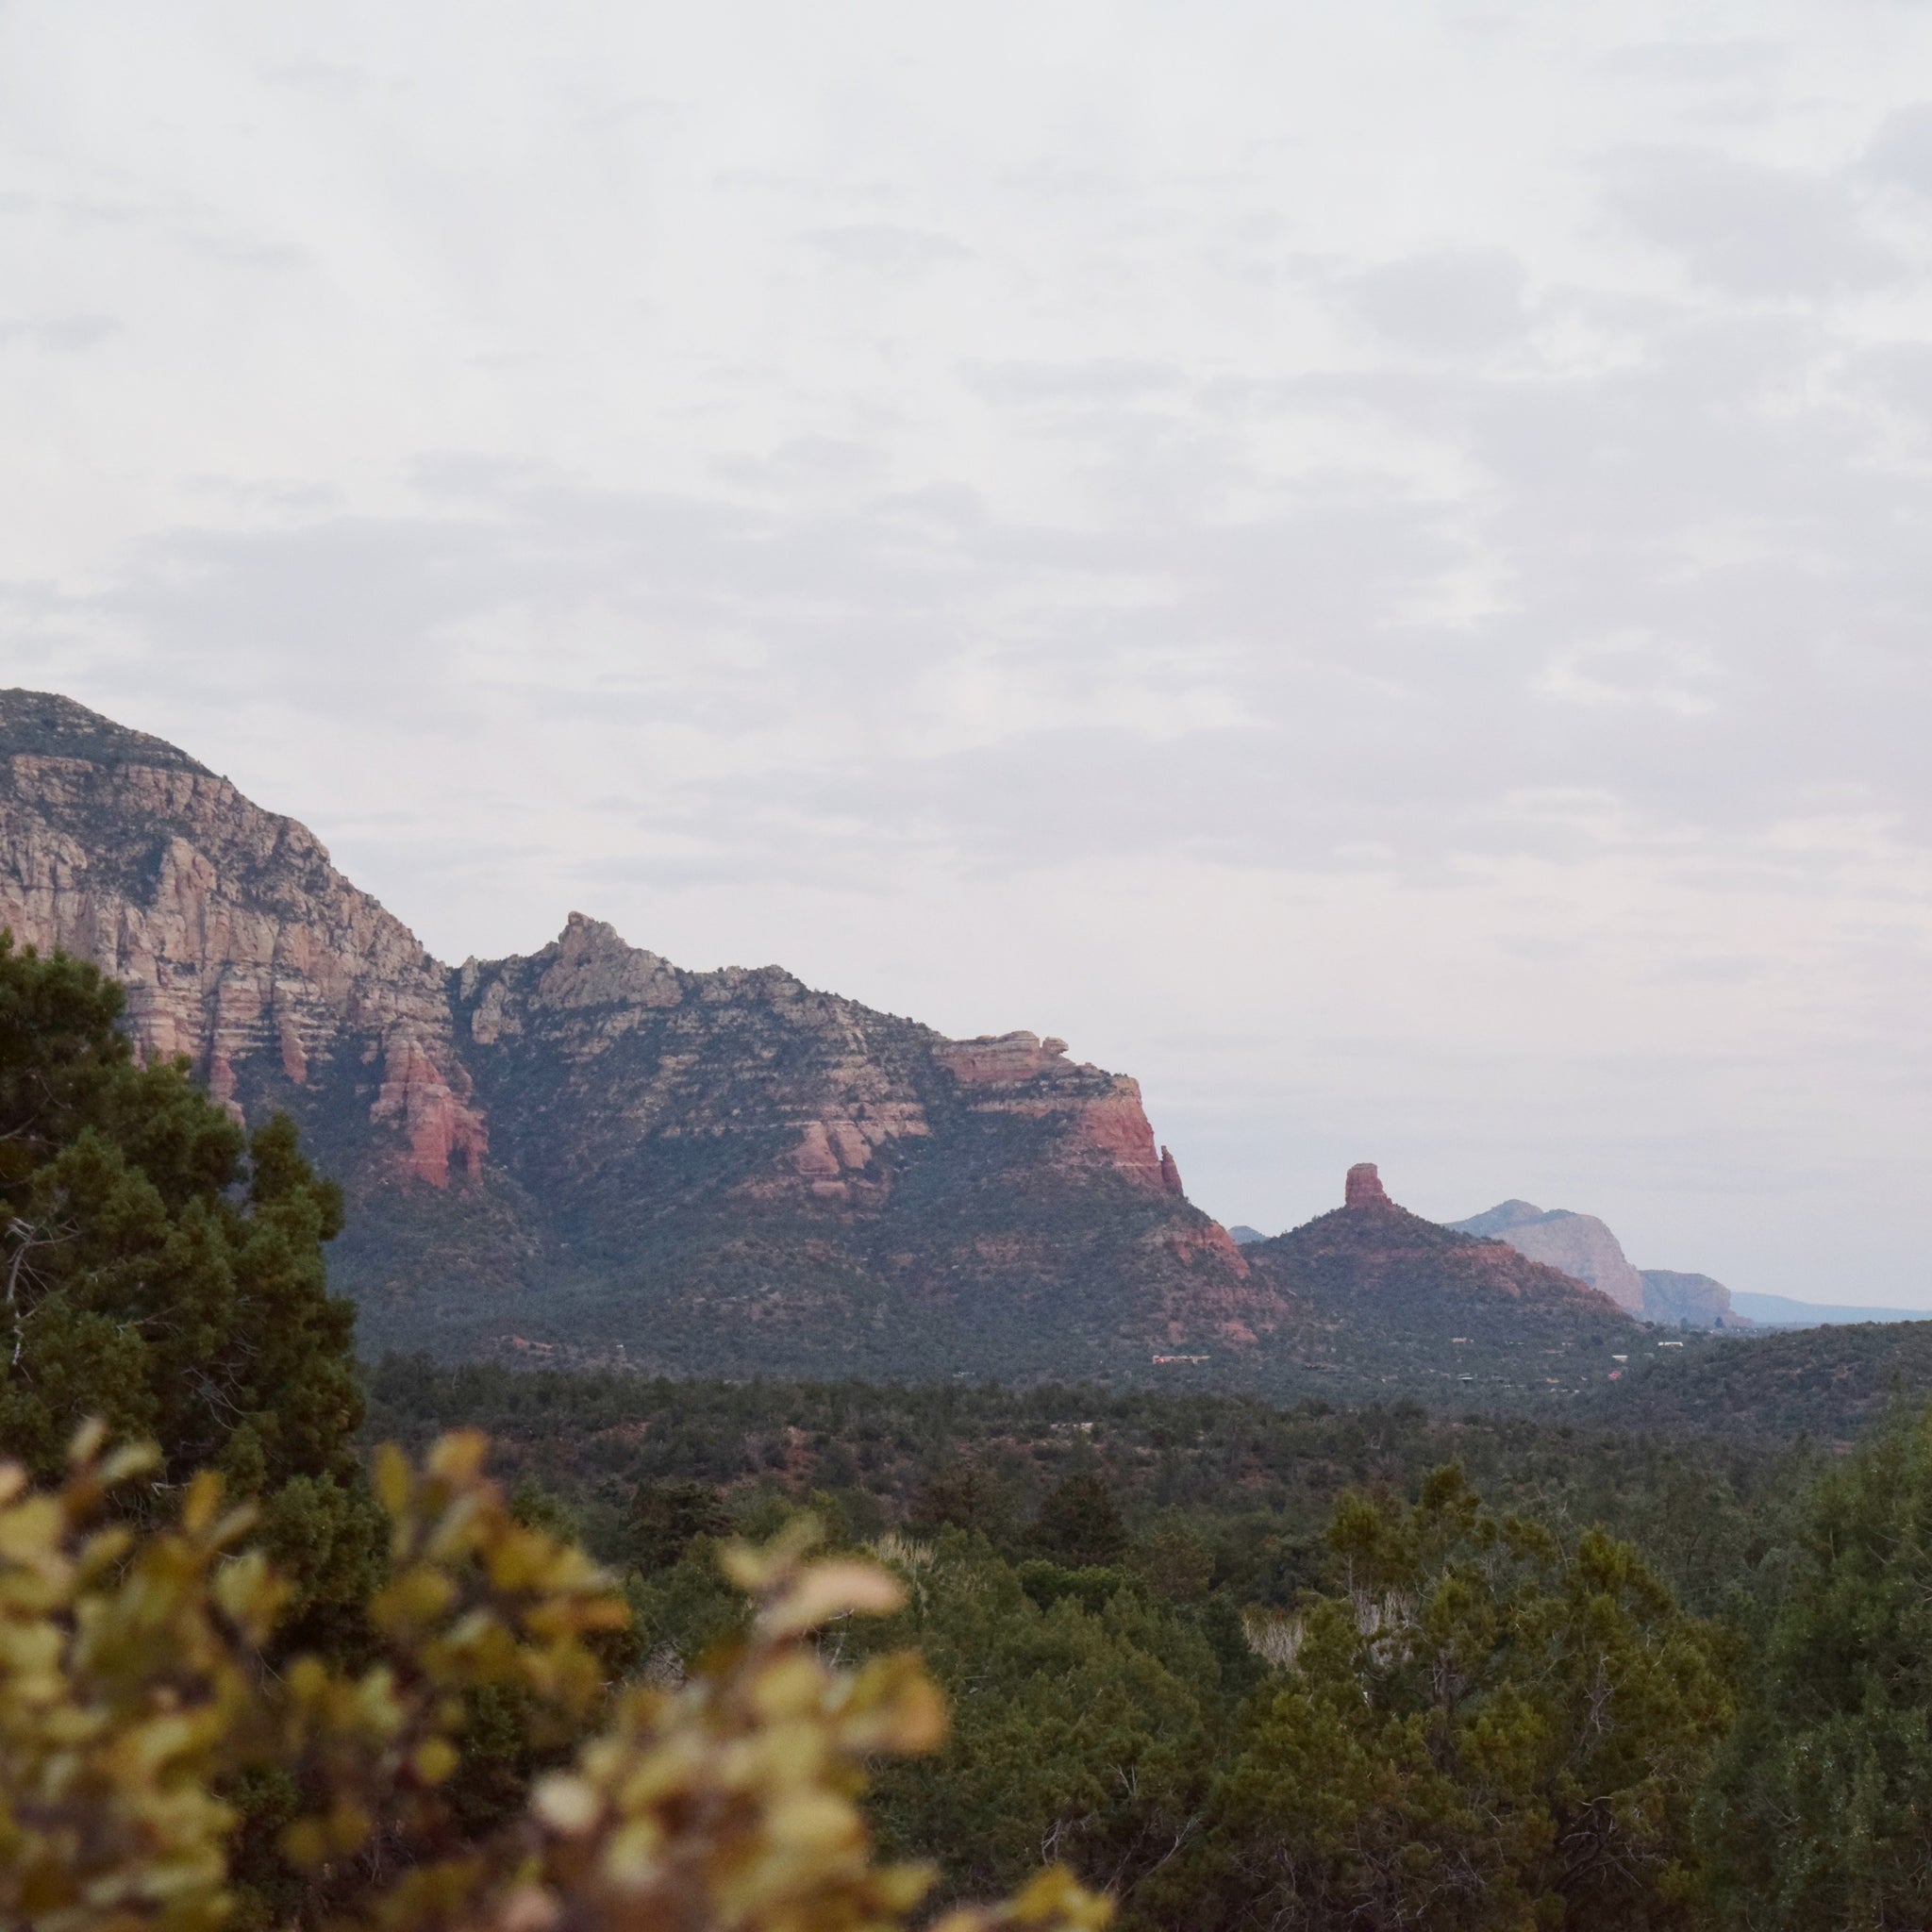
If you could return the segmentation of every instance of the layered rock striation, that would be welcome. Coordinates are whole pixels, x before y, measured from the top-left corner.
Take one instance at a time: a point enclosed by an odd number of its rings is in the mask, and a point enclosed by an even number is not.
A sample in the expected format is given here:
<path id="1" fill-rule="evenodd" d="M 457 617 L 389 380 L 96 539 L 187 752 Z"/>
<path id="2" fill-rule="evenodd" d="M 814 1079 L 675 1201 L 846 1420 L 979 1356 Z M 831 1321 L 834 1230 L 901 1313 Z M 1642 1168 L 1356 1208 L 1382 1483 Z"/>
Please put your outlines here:
<path id="1" fill-rule="evenodd" d="M 1375 1164 L 1364 1162 L 1351 1166 L 1344 1178 L 1344 1208 L 1352 1212 L 1375 1214 L 1395 1212 L 1394 1205 L 1384 1189 Z"/>
<path id="2" fill-rule="evenodd" d="M 356 1206 L 338 1268 L 361 1303 L 367 1340 L 459 1353 L 516 1350 L 673 1370 L 1095 1374 L 1182 1342 L 1251 1350 L 1288 1312 L 1223 1229 L 1187 1202 L 1174 1157 L 1157 1143 L 1134 1081 L 1069 1058 L 1064 1041 L 1023 1032 L 962 1041 L 808 987 L 776 967 L 687 973 L 579 913 L 536 955 L 444 968 L 398 920 L 336 872 L 319 841 L 183 753 L 48 693 L 0 692 L 0 922 L 23 942 L 87 957 L 127 985 L 131 1036 L 144 1056 L 185 1056 L 220 1101 L 249 1121 L 288 1108 Z"/>
<path id="3" fill-rule="evenodd" d="M 489 1139 L 453 1041 L 444 971 L 400 923 L 335 871 L 323 845 L 297 822 L 257 808 L 222 777 L 160 741 L 122 728 L 61 697 L 18 691 L 0 693 L 0 922 L 20 942 L 89 958 L 126 986 L 129 1030 L 145 1058 L 186 1057 L 212 1094 L 239 1116 L 325 1092 L 369 1129 L 355 1154 L 383 1170 L 444 1189 L 453 1172 L 479 1175 Z"/>

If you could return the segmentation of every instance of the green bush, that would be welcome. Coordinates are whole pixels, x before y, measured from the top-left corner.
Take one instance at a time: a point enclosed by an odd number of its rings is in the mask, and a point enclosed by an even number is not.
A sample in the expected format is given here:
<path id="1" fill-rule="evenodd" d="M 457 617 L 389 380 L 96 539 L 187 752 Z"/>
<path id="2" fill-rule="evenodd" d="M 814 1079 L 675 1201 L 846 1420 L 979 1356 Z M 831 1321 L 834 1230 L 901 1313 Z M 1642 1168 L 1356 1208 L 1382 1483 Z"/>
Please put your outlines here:
<path id="1" fill-rule="evenodd" d="M 233 1493 L 260 1494 L 297 1478 L 342 1487 L 354 1481 L 353 1441 L 363 1405 L 351 1348 L 354 1307 L 327 1291 L 321 1250 L 341 1226 L 341 1195 L 302 1158 L 292 1123 L 277 1116 L 250 1138 L 190 1082 L 185 1062 L 139 1067 L 118 1029 L 123 991 L 84 962 L 18 951 L 0 930 L 0 1445 L 43 1480 L 58 1474 L 65 1445 L 83 1418 L 101 1417 L 119 1439 L 145 1438 L 158 1444 L 164 1479 L 178 1484 L 201 1467 L 221 1468 Z"/>
<path id="2" fill-rule="evenodd" d="M 1683 1614 L 1632 1549 L 1592 1529 L 1566 1549 L 1543 1527 L 1485 1510 L 1454 1466 L 1436 1472 L 1413 1507 L 1358 1492 L 1341 1499 L 1328 1534 L 1334 1588 L 1273 1622 L 1265 1642 L 1279 1669 L 1249 1701 L 1233 1761 L 1217 1777 L 1198 1844 L 1166 1874 L 1161 1898 L 1172 1924 L 1251 1923 L 1295 1928 L 1426 1925 L 1434 1932 L 1491 1932 L 1538 1926 L 1650 1927 L 1688 1922 L 1698 1883 L 1690 1815 L 1702 1777 L 1732 1712 L 1724 1641 L 1715 1629 Z"/>

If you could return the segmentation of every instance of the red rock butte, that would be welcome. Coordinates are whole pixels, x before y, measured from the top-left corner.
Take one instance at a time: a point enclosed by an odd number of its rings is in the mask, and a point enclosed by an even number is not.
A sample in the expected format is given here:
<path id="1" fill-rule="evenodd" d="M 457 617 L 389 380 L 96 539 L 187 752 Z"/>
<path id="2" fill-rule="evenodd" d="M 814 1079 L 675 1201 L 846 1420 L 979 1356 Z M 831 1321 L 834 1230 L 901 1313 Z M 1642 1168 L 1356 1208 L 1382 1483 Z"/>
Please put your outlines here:
<path id="1" fill-rule="evenodd" d="M 1070 1058 L 1066 1041 L 1023 1030 L 962 1041 L 808 986 L 778 967 L 684 972 L 579 911 L 536 954 L 448 966 L 333 867 L 321 841 L 295 822 L 260 809 L 189 755 L 52 693 L 0 690 L 0 935 L 89 959 L 126 986 L 128 1037 L 148 1062 L 182 1058 L 238 1122 L 286 1109 L 344 1185 L 358 1246 L 337 1252 L 331 1278 L 358 1302 L 365 1350 L 435 1343 L 503 1359 L 611 1360 L 629 1344 L 652 1369 L 849 1372 L 865 1349 L 918 1376 L 941 1358 L 958 1374 L 1089 1379 L 1162 1351 L 1257 1346 L 1294 1313 L 1220 1225 L 1187 1202 L 1174 1156 L 1158 1143 L 1135 1080 Z M 593 1225 L 597 1260 L 568 1278 L 587 1297 L 557 1326 L 541 1291 Z"/>
<path id="2" fill-rule="evenodd" d="M 1348 1169 L 1345 1183 L 1344 1207 L 1352 1210 L 1391 1209 L 1393 1206 L 1380 1180 L 1376 1165 L 1371 1162 L 1360 1162 Z"/>

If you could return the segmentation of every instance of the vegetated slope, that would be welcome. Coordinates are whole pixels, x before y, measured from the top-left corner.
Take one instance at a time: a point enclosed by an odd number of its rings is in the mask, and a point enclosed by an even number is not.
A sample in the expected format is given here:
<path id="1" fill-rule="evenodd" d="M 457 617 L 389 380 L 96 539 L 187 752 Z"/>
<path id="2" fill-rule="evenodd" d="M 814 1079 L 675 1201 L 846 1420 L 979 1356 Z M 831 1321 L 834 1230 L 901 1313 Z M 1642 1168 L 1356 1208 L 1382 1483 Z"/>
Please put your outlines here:
<path id="1" fill-rule="evenodd" d="M 1373 1226 L 1333 1217 L 1246 1250 L 1186 1199 L 1174 1162 L 1156 1142 L 1135 1085 L 1027 1032 L 964 1041 L 805 985 L 780 968 L 685 972 L 580 913 L 534 956 L 446 967 L 338 871 L 309 831 L 256 807 L 198 761 L 55 696 L 0 693 L 0 920 L 26 942 L 82 954 L 128 985 L 133 1036 L 146 1054 L 186 1054 L 218 1101 L 250 1121 L 285 1107 L 351 1199 L 333 1273 L 358 1303 L 363 1346 L 655 1373 L 1150 1380 L 1288 1398 L 1413 1394 L 1459 1406 L 1560 1402 L 1605 1367 L 1619 1315 L 1600 1295 L 1495 1243 L 1464 1241 L 1391 1208 Z"/>
<path id="2" fill-rule="evenodd" d="M 1574 1400 L 1578 1391 L 1607 1379 L 1644 1333 L 1608 1296 L 1500 1242 L 1458 1234 L 1405 1211 L 1389 1199 L 1372 1164 L 1361 1164 L 1349 1174 L 1344 1207 L 1284 1235 L 1242 1248 L 1255 1274 L 1308 1312 L 1309 1324 L 1297 1339 L 1300 1366 L 1317 1374 L 1342 1400 L 1395 1390 L 1441 1404 L 1519 1406 Z"/>
<path id="3" fill-rule="evenodd" d="M 1255 1352 L 1291 1313 L 1214 1222 L 1187 1202 L 1174 1161 L 1156 1144 L 1133 1081 L 1070 1059 L 1062 1042 L 1021 1033 L 966 1042 L 808 987 L 777 968 L 686 974 L 579 914 L 534 957 L 444 968 L 389 912 L 344 879 L 306 827 L 258 808 L 197 760 L 55 695 L 0 692 L 0 920 L 25 942 L 83 955 L 128 985 L 130 1029 L 144 1054 L 186 1055 L 217 1099 L 250 1121 L 285 1107 L 352 1199 L 336 1277 L 359 1302 L 364 1343 L 735 1374 L 784 1370 L 905 1375 L 1146 1373 L 1156 1349 Z"/>
<path id="4" fill-rule="evenodd" d="M 815 1499 L 864 1536 L 919 1521 L 938 1485 L 973 1499 L 978 1527 L 992 1537 L 1021 1533 L 1052 1485 L 1077 1470 L 1102 1474 L 1132 1525 L 1150 1525 L 1183 1510 L 1213 1531 L 1221 1582 L 1252 1599 L 1290 1602 L 1317 1561 L 1316 1541 L 1338 1494 L 1352 1486 L 1410 1494 L 1427 1471 L 1454 1459 L 1491 1500 L 1573 1533 L 1599 1521 L 1638 1539 L 1699 1602 L 1721 1600 L 1726 1578 L 1751 1562 L 1755 1531 L 1740 1516 L 1794 1490 L 1791 1457 L 1776 1445 L 1575 1426 L 1569 1419 L 1436 1415 L 1411 1400 L 1340 1410 L 1317 1399 L 1289 1408 L 1245 1397 L 1043 1385 L 1019 1391 L 982 1384 L 913 1387 L 845 1382 L 650 1380 L 626 1374 L 514 1371 L 491 1363 L 440 1368 L 422 1358 L 389 1357 L 372 1372 L 369 1435 L 418 1446 L 454 1425 L 485 1426 L 511 1479 L 531 1478 L 581 1511 L 588 1527 L 616 1537 L 639 1485 L 700 1483 L 750 1507 L 762 1493 Z"/>
<path id="5" fill-rule="evenodd" d="M 575 916 L 559 941 L 530 958 L 465 966 L 456 983 L 458 1033 L 503 1164 L 547 1204 L 560 1259 L 541 1305 L 519 1314 L 520 1353 L 674 1372 L 1027 1375 L 1144 1370 L 1153 1350 L 1180 1345 L 1253 1348 L 1286 1311 L 1249 1274 L 1225 1231 L 1186 1203 L 1173 1161 L 1156 1147 L 1133 1083 L 1067 1058 L 1063 1043 L 1023 1033 L 970 1043 L 808 989 L 785 973 L 685 974 Z M 445 1332 L 467 1318 L 442 1310 Z"/>
<path id="6" fill-rule="evenodd" d="M 1600 1424 L 1768 1440 L 1807 1433 L 1822 1441 L 1841 1444 L 1853 1441 L 1880 1420 L 1894 1401 L 1924 1402 L 1932 1393 L 1932 1320 L 1808 1328 L 1734 1339 L 1686 1338 L 1682 1347 L 1661 1346 L 1650 1336 L 1633 1353 L 1631 1370 L 1614 1385 L 1596 1386 L 1576 1405 L 1579 1418 Z"/>

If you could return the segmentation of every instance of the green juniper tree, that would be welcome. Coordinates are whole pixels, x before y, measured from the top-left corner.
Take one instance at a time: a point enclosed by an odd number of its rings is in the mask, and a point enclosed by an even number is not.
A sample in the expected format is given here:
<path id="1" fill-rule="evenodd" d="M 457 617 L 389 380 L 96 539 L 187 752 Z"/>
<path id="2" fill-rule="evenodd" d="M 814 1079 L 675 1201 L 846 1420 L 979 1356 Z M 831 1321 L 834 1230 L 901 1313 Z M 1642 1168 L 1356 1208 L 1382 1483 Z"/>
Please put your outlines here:
<path id="1" fill-rule="evenodd" d="M 1566 1549 L 1543 1527 L 1486 1511 L 1453 1465 L 1431 1475 L 1414 1507 L 1357 1492 L 1340 1502 L 1328 1536 L 1335 1587 L 1282 1626 L 1280 1673 L 1249 1700 L 1238 1752 L 1217 1780 L 1195 1847 L 1169 1874 L 1155 1913 L 1169 1924 L 1306 1928 L 1429 1926 L 1433 1932 L 1527 1932 L 1541 1926 L 1641 1927 L 1689 1924 L 1695 1884 L 1690 1806 L 1730 1710 L 1723 1642 L 1713 1628 L 1684 1615 L 1631 1547 L 1592 1529 Z"/>
<path id="2" fill-rule="evenodd" d="M 81 1418 L 98 1415 L 119 1438 L 150 1438 L 161 1448 L 165 1481 L 214 1465 L 244 1494 L 349 1476 L 361 1394 L 350 1350 L 354 1307 L 327 1292 L 321 1247 L 341 1225 L 340 1191 L 312 1173 L 285 1117 L 270 1121 L 249 1139 L 188 1079 L 185 1063 L 140 1067 L 117 1027 L 124 994 L 92 966 L 60 954 L 43 959 L 0 932 L 0 1450 L 50 1475 Z"/>
<path id="3" fill-rule="evenodd" d="M 1040 1560 L 1014 1571 L 978 1537 L 948 1529 L 935 1547 L 909 1552 L 907 1608 L 870 1636 L 874 1643 L 916 1645 L 954 1706 L 953 1734 L 941 1753 L 920 1765 L 884 1768 L 874 1809 L 886 1842 L 896 1849 L 936 1856 L 955 1896 L 1022 1883 L 1044 1862 L 1058 1858 L 1118 1899 L 1127 1924 L 1141 1924 L 1133 1904 L 1142 1884 L 1191 1840 L 1208 1783 L 1216 1725 L 1231 1707 L 1213 1644 L 1195 1618 L 1143 1596 L 1125 1572 L 1061 1571 Z M 1028 1572 L 1049 1572 L 1064 1583 L 1107 1579 L 1106 1591 L 1035 1593 Z"/>

